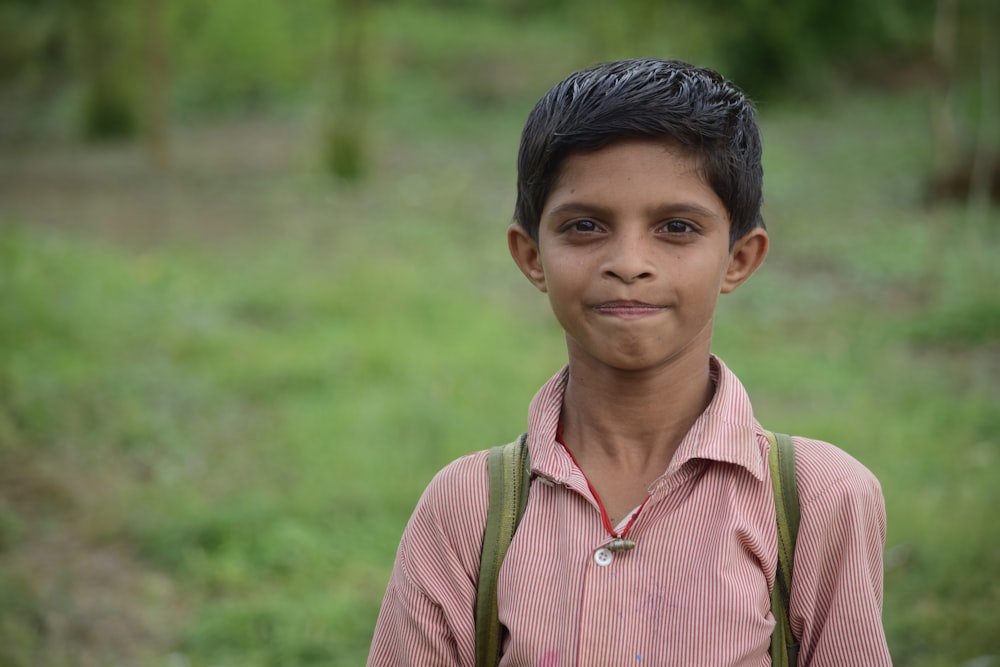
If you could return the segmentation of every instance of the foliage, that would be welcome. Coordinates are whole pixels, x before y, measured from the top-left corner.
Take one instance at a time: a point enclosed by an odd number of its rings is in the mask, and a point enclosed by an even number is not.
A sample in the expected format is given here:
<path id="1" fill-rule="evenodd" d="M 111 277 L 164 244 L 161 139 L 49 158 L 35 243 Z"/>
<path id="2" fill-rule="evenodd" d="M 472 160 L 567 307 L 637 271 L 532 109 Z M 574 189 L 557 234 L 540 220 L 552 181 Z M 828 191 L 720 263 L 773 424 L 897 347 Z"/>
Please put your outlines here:
<path id="1" fill-rule="evenodd" d="M 362 36 L 370 44 L 362 57 L 367 84 L 387 92 L 402 82 L 384 79 L 402 66 L 422 86 L 456 83 L 469 94 L 477 94 L 477 83 L 489 84 L 496 72 L 484 71 L 485 78 L 451 70 L 501 64 L 483 62 L 487 54 L 502 54 L 516 62 L 535 49 L 536 34 L 546 33 L 546 50 L 535 59 L 536 64 L 567 62 L 566 67 L 550 69 L 554 74 L 585 63 L 637 54 L 679 57 L 716 65 L 757 97 L 827 89 L 831 76 L 844 71 L 882 71 L 882 63 L 900 55 L 928 54 L 933 8 L 931 1 L 867 3 L 861 0 L 833 3 L 812 0 L 766 4 L 756 0 L 662 3 L 634 0 L 609 13 L 605 3 L 552 1 L 534 4 L 480 0 L 468 3 L 352 2 L 258 0 L 251 11 L 236 0 L 201 1 L 176 0 L 167 4 L 165 33 L 169 36 L 173 107 L 183 116 L 212 109 L 280 108 L 310 98 L 337 104 L 338 80 L 358 69 L 343 63 L 343 43 Z M 35 3 L 10 2 L 2 6 L 6 38 L 0 50 L 0 72 L 8 82 L 50 78 L 55 71 L 91 90 L 80 101 L 99 123 L 133 123 L 141 105 L 138 84 L 144 77 L 141 53 L 149 17 L 121 0 L 88 0 L 84 3 L 47 0 Z M 363 26 L 356 25 L 358 11 L 370 16 Z M 510 34 L 518 34 L 518 49 L 510 49 Z"/>
<path id="2" fill-rule="evenodd" d="M 878 69 L 879 61 L 902 54 L 910 56 L 917 46 L 925 52 L 931 35 L 932 1 L 871 3 L 864 0 L 850 0 L 834 3 L 822 0 L 797 0 L 793 2 L 760 2 L 756 0 L 725 1 L 710 0 L 702 6 L 715 14 L 722 70 L 737 81 L 755 97 L 764 98 L 800 91 L 823 92 L 831 76 L 845 71 Z"/>
<path id="3" fill-rule="evenodd" d="M 330 9 L 331 3 L 318 0 L 307 0 L 289 4 L 274 0 L 256 1 L 251 12 L 243 1 L 229 0 L 207 3 L 188 0 L 170 2 L 170 32 L 173 36 L 173 67 L 178 104 L 183 112 L 190 108 L 250 108 L 277 105 L 289 98 L 293 99 L 314 87 L 329 69 L 325 62 L 327 45 L 337 17 Z"/>

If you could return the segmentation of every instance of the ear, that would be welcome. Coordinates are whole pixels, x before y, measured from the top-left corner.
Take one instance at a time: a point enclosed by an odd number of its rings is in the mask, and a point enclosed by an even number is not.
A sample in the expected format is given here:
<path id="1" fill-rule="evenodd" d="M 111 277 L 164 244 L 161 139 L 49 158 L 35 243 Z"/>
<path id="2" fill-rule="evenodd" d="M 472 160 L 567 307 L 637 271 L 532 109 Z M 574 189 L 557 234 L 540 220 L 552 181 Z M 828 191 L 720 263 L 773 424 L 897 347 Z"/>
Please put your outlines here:
<path id="1" fill-rule="evenodd" d="M 547 292 L 544 269 L 542 265 L 538 244 L 524 228 L 519 223 L 514 223 L 509 226 L 507 234 L 508 247 L 514 261 L 523 273 L 533 285 L 542 292 Z"/>
<path id="2" fill-rule="evenodd" d="M 749 278 L 765 259 L 769 245 L 769 238 L 767 232 L 762 228 L 755 228 L 736 241 L 730 253 L 729 265 L 721 287 L 721 293 L 730 293 L 738 287 Z"/>

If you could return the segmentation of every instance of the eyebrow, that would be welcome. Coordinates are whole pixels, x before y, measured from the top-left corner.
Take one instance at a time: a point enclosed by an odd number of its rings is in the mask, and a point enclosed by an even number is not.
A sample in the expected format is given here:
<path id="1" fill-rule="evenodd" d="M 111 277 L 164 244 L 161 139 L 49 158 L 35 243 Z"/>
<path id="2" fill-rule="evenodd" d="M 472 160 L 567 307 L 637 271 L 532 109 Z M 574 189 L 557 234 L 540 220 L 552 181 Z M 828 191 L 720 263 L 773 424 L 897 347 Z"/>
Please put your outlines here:
<path id="1" fill-rule="evenodd" d="M 695 203 L 687 202 L 674 202 L 653 207 L 647 212 L 658 218 L 685 214 L 718 219 L 722 217 L 719 213 Z M 581 201 L 568 201 L 553 208 L 545 214 L 549 216 L 571 214 L 592 215 L 596 217 L 607 218 L 612 215 L 612 210 L 606 207 Z"/>

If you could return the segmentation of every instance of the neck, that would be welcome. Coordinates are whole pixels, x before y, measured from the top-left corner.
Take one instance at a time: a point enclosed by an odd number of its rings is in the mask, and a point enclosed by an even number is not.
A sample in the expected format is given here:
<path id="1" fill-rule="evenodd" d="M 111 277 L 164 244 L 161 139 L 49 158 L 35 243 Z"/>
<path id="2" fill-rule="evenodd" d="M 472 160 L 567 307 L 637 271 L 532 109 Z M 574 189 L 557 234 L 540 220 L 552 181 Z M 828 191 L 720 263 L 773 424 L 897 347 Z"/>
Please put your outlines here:
<path id="1" fill-rule="evenodd" d="M 707 353 L 700 355 L 688 355 L 664 368 L 639 371 L 622 371 L 571 359 L 562 416 L 566 445 L 578 459 L 597 460 L 623 468 L 664 471 L 681 441 L 710 402 L 714 392 Z"/>

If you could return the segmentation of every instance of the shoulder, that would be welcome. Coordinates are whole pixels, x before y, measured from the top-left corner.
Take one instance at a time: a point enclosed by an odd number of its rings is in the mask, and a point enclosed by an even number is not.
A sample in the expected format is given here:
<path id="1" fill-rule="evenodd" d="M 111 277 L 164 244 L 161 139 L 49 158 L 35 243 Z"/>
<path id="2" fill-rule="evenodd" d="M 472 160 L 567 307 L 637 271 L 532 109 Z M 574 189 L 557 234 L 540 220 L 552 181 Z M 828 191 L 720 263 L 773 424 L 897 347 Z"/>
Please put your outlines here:
<path id="1" fill-rule="evenodd" d="M 424 491 L 411 516 L 400 545 L 400 555 L 406 563 L 427 562 L 442 559 L 455 559 L 467 570 L 477 567 L 486 519 L 488 499 L 487 449 L 461 457 L 448 464 L 435 475 Z"/>
<path id="2" fill-rule="evenodd" d="M 434 475 L 421 497 L 414 512 L 414 518 L 424 515 L 441 523 L 446 532 L 449 525 L 480 525 L 485 523 L 488 495 L 488 479 L 487 466 L 488 450 L 482 450 L 464 456 L 451 462 Z"/>
<path id="3" fill-rule="evenodd" d="M 795 445 L 796 465 L 796 479 L 800 501 L 804 504 L 812 503 L 832 493 L 860 494 L 866 496 L 875 495 L 881 498 L 881 487 L 875 475 L 859 461 L 845 451 L 830 443 L 818 440 L 795 436 L 793 440 Z"/>
<path id="4" fill-rule="evenodd" d="M 488 477 L 487 466 L 488 450 L 482 450 L 461 457 L 453 461 L 440 470 L 431 480 L 418 504 L 418 508 L 424 506 L 429 510 L 454 517 L 481 511 L 484 522 L 488 492 Z"/>
<path id="5" fill-rule="evenodd" d="M 869 544 L 873 550 L 885 542 L 886 520 L 884 499 L 879 481 L 872 472 L 856 459 L 838 447 L 826 442 L 804 438 L 794 438 L 796 455 L 796 478 L 801 517 L 800 542 L 826 544 L 823 550 L 828 550 L 832 542 L 847 541 Z"/>

